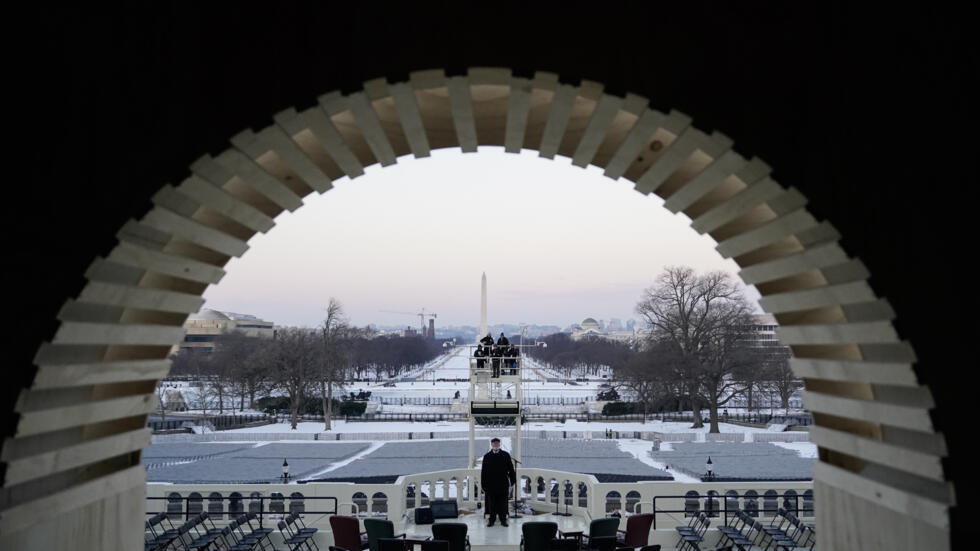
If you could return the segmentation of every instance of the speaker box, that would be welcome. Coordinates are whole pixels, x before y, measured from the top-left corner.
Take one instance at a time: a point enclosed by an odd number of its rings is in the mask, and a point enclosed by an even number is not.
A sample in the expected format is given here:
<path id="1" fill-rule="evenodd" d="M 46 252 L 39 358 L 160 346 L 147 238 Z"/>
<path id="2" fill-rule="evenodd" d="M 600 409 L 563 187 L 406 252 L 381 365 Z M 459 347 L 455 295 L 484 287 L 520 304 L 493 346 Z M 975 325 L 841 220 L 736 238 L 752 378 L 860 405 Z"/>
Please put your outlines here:
<path id="1" fill-rule="evenodd" d="M 415 524 L 419 525 L 424 524 L 432 524 L 434 521 L 433 513 L 431 508 L 415 508 Z"/>

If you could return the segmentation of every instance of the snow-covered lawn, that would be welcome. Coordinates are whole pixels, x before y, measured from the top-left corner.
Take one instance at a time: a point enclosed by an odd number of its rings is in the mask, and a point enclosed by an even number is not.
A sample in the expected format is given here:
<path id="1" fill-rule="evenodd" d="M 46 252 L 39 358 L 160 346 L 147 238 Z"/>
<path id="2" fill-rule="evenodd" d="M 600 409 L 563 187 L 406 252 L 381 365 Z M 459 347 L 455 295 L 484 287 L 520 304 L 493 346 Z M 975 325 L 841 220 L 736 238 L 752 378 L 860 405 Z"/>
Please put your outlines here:
<path id="1" fill-rule="evenodd" d="M 614 431 L 625 432 L 635 431 L 644 432 L 681 433 L 693 432 L 707 433 L 708 425 L 700 429 L 692 429 L 688 422 L 672 422 L 650 421 L 645 423 L 635 422 L 606 422 L 602 421 L 584 422 L 569 420 L 564 423 L 557 422 L 536 422 L 528 423 L 522 426 L 529 430 L 591 431 L 597 436 L 608 428 Z M 447 432 L 468 430 L 468 423 L 455 421 L 425 422 L 394 422 L 390 421 L 378 422 L 349 422 L 337 420 L 331 423 L 331 433 L 354 433 L 429 432 Z M 246 432 L 250 433 L 259 432 L 282 433 L 291 431 L 289 423 L 274 423 L 268 425 L 223 431 L 227 433 Z M 765 429 L 720 423 L 719 428 L 722 433 L 746 433 L 769 432 Z M 298 422 L 296 432 L 324 432 L 324 422 Z"/>
<path id="2" fill-rule="evenodd" d="M 817 444 L 810 442 L 772 442 L 773 445 L 795 451 L 803 458 L 810 458 L 815 459 L 818 457 L 817 452 Z"/>
<path id="3" fill-rule="evenodd" d="M 458 390 L 462 398 L 467 398 L 469 383 L 465 381 L 440 381 L 436 379 L 467 379 L 469 372 L 468 348 L 461 347 L 447 355 L 440 356 L 425 366 L 401 375 L 401 377 L 416 377 L 415 382 L 399 382 L 387 387 L 384 383 L 357 382 L 348 384 L 341 392 L 370 391 L 372 400 L 405 401 L 420 401 L 426 398 L 451 399 Z M 548 377 L 555 377 L 555 373 L 542 367 L 531 359 L 525 358 L 524 381 L 521 386 L 526 405 L 534 406 L 537 398 L 552 400 L 563 398 L 575 402 L 574 407 L 581 407 L 578 402 L 595 400 L 599 392 L 606 389 L 598 385 L 607 384 L 605 380 L 592 376 L 588 382 L 565 383 L 545 382 Z M 449 406 L 433 406 L 431 410 L 420 404 L 384 404 L 382 412 L 401 413 L 439 413 Z M 199 407 L 199 389 L 186 382 L 167 382 L 182 393 L 189 406 Z M 760 414 L 799 414 L 800 410 L 766 409 L 753 411 Z M 658 430 L 643 426 L 639 428 L 628 427 L 621 423 L 616 423 L 609 426 L 616 430 Z M 728 412 L 733 415 L 747 413 L 744 408 L 728 407 Z M 237 404 L 238 396 L 230 396 L 228 405 Z M 691 432 L 690 428 L 665 430 L 675 432 Z M 721 432 L 749 432 L 723 428 Z M 227 411 L 227 414 L 246 414 L 250 412 Z M 211 406 L 208 413 L 216 413 L 216 408 Z M 396 407 L 409 409 L 387 409 Z M 276 396 L 282 392 L 272 392 Z M 566 430 L 576 430 L 566 426 Z"/>
<path id="4" fill-rule="evenodd" d="M 650 456 L 651 443 L 643 440 L 629 439 L 617 440 L 618 448 L 630 454 L 639 461 L 645 464 L 658 469 L 663 470 L 673 476 L 675 481 L 679 482 L 694 483 L 700 483 L 700 479 L 688 475 L 678 471 L 670 469 L 666 462 L 657 461 Z M 664 449 L 668 446 L 663 444 L 660 449 Z"/>

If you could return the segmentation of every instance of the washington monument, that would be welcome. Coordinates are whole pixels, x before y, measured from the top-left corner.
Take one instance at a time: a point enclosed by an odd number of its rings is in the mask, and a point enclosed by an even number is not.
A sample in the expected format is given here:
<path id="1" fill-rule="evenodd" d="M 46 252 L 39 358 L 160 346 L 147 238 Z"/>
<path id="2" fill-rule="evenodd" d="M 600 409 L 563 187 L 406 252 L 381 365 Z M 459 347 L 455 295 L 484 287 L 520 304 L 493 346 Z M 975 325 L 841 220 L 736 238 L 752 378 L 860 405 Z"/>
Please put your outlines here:
<path id="1" fill-rule="evenodd" d="M 487 316 L 487 281 L 485 272 L 484 271 L 481 281 L 481 306 L 480 325 L 480 329 L 477 340 L 484 337 L 488 333 Z"/>

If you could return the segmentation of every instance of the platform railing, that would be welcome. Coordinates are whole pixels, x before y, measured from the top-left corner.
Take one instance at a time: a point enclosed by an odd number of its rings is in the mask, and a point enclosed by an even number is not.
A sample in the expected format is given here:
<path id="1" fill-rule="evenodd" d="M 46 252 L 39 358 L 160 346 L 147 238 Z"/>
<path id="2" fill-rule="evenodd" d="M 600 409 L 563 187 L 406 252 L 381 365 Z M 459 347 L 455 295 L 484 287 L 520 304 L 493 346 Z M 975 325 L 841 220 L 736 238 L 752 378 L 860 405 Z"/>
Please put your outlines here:
<path id="1" fill-rule="evenodd" d="M 412 518 L 411 511 L 439 498 L 457 499 L 461 509 L 479 511 L 484 498 L 480 485 L 480 470 L 466 468 L 404 475 L 389 484 L 333 482 L 314 482 L 298 484 L 147 484 L 147 513 L 167 511 L 176 516 L 208 511 L 210 515 L 235 513 L 225 505 L 234 500 L 242 505 L 241 512 L 255 512 L 265 517 L 296 511 L 306 515 L 306 523 L 326 528 L 328 515 L 339 514 L 361 517 L 384 517 L 401 524 Z M 693 511 L 729 516 L 738 508 L 757 512 L 760 517 L 770 517 L 780 506 L 805 519 L 813 516 L 813 483 L 808 481 L 792 482 L 783 481 L 686 483 L 671 481 L 601 482 L 593 475 L 548 469 L 518 468 L 518 500 L 540 512 L 567 512 L 590 520 L 620 514 L 622 529 L 629 514 L 655 513 L 655 528 L 667 529 L 686 524 Z"/>

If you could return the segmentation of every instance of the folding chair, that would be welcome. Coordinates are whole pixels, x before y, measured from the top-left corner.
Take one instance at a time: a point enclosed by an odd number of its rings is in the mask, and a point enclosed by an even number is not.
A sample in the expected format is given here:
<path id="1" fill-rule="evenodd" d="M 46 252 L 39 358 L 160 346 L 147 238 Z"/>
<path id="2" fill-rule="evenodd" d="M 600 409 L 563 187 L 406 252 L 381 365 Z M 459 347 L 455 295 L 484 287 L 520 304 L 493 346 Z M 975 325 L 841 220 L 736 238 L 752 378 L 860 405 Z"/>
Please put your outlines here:
<path id="1" fill-rule="evenodd" d="M 685 535 L 682 537 L 683 543 L 679 549 L 679 551 L 683 551 L 686 546 L 690 546 L 693 551 L 699 551 L 699 544 L 703 542 L 703 537 L 705 533 L 710 525 L 710 519 L 705 519 L 701 525 L 700 529 L 695 534 Z"/>
<path id="2" fill-rule="evenodd" d="M 736 533 L 732 533 L 727 537 L 732 546 L 736 547 L 742 551 L 746 551 L 755 545 L 755 540 L 758 535 L 755 520 L 746 515 L 741 517 L 742 523 L 740 530 Z"/>
<path id="3" fill-rule="evenodd" d="M 312 527 L 307 527 L 301 517 L 299 513 L 293 513 L 289 516 L 291 516 L 299 531 L 301 533 L 315 534 L 318 530 L 318 528 Z"/>
<path id="4" fill-rule="evenodd" d="M 701 526 L 706 520 L 706 516 L 703 512 L 694 516 L 687 526 L 680 526 L 675 528 L 679 535 L 678 541 L 674 546 L 683 549 L 684 537 L 693 535 L 697 533 Z"/>
<path id="5" fill-rule="evenodd" d="M 258 518 L 255 513 L 247 513 L 242 517 L 243 521 L 239 523 L 239 528 L 244 530 L 242 526 L 246 526 L 248 531 L 246 536 L 255 539 L 258 546 L 263 550 L 267 549 L 266 544 L 268 544 L 268 549 L 275 551 L 275 547 L 271 544 L 270 535 L 274 530 L 270 528 L 265 528 L 260 526 L 256 527 L 252 527 L 252 521 Z"/>
<path id="6" fill-rule="evenodd" d="M 777 538 L 786 538 L 787 536 L 784 526 L 786 525 L 787 519 L 786 515 L 787 513 L 785 509 L 779 508 L 777 511 L 777 515 L 773 517 L 768 526 L 763 526 L 762 529 L 768 538 L 768 542 L 765 548 L 767 550 L 774 544 Z M 777 520 L 779 521 L 778 525 L 776 524 Z"/>
<path id="7" fill-rule="evenodd" d="M 305 538 L 307 548 L 311 551 L 320 551 L 313 538 L 313 534 L 318 530 L 315 528 L 306 529 L 305 533 L 298 526 L 294 526 L 295 520 L 292 515 L 288 515 L 284 520 L 288 534 L 293 537 Z"/>
<path id="8" fill-rule="evenodd" d="M 309 549 L 308 541 L 310 536 L 298 536 L 290 535 L 285 521 L 278 521 L 277 527 L 283 538 L 283 542 L 287 545 L 290 551 L 298 551 L 303 548 Z"/>

